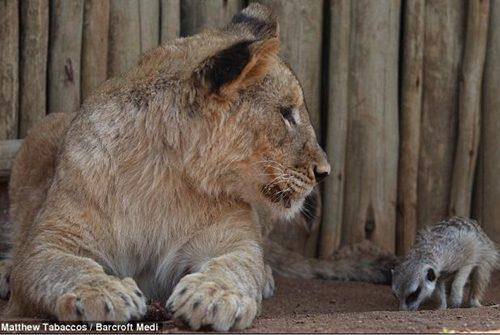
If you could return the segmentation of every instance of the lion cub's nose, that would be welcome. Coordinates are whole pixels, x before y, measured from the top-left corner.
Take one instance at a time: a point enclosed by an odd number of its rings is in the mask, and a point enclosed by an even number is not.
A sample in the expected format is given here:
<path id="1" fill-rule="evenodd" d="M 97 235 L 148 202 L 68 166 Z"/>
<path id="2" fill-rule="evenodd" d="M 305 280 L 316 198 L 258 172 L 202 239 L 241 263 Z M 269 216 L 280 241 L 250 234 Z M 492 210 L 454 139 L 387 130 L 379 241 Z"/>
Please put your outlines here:
<path id="1" fill-rule="evenodd" d="M 313 167 L 313 171 L 315 178 L 316 182 L 320 183 L 319 182 L 321 181 L 330 174 L 330 166 L 327 162 L 326 164 L 315 164 Z"/>

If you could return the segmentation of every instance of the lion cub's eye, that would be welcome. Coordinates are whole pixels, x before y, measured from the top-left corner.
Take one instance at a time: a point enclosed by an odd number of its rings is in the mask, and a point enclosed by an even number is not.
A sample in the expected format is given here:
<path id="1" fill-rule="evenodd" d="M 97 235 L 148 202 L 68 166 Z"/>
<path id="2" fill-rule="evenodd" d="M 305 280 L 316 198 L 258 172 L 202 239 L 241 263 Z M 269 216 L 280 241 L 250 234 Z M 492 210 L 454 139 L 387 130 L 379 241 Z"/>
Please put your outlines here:
<path id="1" fill-rule="evenodd" d="M 282 117 L 292 125 L 296 125 L 296 120 L 294 115 L 294 111 L 292 107 L 282 107 L 281 110 Z"/>

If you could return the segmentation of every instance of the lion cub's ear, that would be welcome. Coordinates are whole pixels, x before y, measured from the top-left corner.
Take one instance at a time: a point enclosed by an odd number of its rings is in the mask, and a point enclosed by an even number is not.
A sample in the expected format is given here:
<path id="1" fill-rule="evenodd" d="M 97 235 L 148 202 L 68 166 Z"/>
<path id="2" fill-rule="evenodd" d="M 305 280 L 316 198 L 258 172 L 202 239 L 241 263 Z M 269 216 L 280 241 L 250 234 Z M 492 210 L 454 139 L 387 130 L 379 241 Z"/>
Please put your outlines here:
<path id="1" fill-rule="evenodd" d="M 202 85 L 207 89 L 209 94 L 214 94 L 219 97 L 225 99 L 229 99 L 240 90 L 245 88 L 255 83 L 264 77 L 278 52 L 280 44 L 278 38 L 269 38 L 269 39 L 258 41 L 245 41 L 239 42 L 221 51 L 205 60 L 195 75 Z"/>

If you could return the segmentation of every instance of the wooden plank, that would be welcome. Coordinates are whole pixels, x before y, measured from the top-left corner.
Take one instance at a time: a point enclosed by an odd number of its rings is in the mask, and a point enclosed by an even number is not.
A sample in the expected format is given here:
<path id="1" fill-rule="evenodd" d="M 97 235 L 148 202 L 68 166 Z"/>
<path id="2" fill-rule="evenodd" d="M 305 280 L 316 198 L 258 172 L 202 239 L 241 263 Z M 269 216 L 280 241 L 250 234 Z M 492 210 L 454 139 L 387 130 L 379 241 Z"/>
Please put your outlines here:
<path id="1" fill-rule="evenodd" d="M 464 30 L 464 2 L 458 1 L 426 1 L 425 16 L 425 26 L 423 92 L 420 154 L 418 178 L 418 223 L 419 227 L 434 223 L 448 215 L 453 158 L 455 150 L 457 121 L 458 81 L 463 44 Z"/>
<path id="2" fill-rule="evenodd" d="M 139 4 L 138 0 L 110 0 L 110 24 L 108 64 L 108 76 L 112 77 L 121 75 L 134 66 L 137 62 L 141 53 L 141 41 L 139 11 Z"/>
<path id="3" fill-rule="evenodd" d="M 500 1 L 491 1 L 489 28 L 490 27 L 487 46 L 483 86 L 483 102 L 481 130 L 480 158 L 476 183 L 474 207 L 474 211 L 473 215 L 479 219 L 485 231 L 496 243 L 500 243 L 500 180 L 499 176 L 500 160 L 500 114 L 499 110 L 500 102 L 500 30 Z"/>
<path id="4" fill-rule="evenodd" d="M 208 1 L 190 0 L 183 0 L 181 3 L 181 35 L 184 36 L 192 35 L 197 33 L 204 29 L 211 28 L 220 28 L 226 25 L 231 20 L 232 16 L 241 10 L 243 6 L 243 0 L 212 0 Z"/>
<path id="5" fill-rule="evenodd" d="M 301 83 L 304 91 L 305 98 L 309 111 L 311 120 L 319 139 L 321 134 L 320 123 L 320 105 L 322 32 L 323 0 L 311 0 L 307 1 L 299 0 L 263 0 L 262 3 L 271 7 L 278 18 L 280 30 L 280 38 L 282 42 L 281 53 L 284 58 L 291 66 Z"/>
<path id="6" fill-rule="evenodd" d="M 488 30 L 489 6 L 489 0 L 469 0 L 464 57 L 461 72 L 459 94 L 459 124 L 457 146 L 454 163 L 451 188 L 450 216 L 458 215 L 468 217 L 470 213 L 473 185 L 475 174 L 480 135 L 480 122 L 481 94 Z"/>
<path id="7" fill-rule="evenodd" d="M 331 24 L 330 35 L 328 104 L 326 138 L 326 150 L 332 168 L 331 176 L 325 180 L 324 189 L 324 201 L 319 248 L 319 257 L 324 258 L 331 257 L 340 244 L 343 210 L 345 163 L 345 149 L 347 137 L 347 131 L 349 72 L 350 18 L 350 0 L 330 1 L 330 20 Z"/>
<path id="8" fill-rule="evenodd" d="M 96 88 L 107 79 L 108 46 L 109 24 L 109 13 L 110 7 L 109 0 L 86 0 L 84 8 L 83 35 L 82 54 L 82 99 L 85 99 Z"/>
<path id="9" fill-rule="evenodd" d="M 48 49 L 49 19 L 49 4 L 48 0 L 41 0 L 37 1 L 25 1 L 21 2 L 21 30 L 20 53 L 20 95 L 19 118 L 19 137 L 24 138 L 33 125 L 43 118 L 46 114 L 47 92 L 47 71 Z"/>
<path id="10" fill-rule="evenodd" d="M 22 140 L 4 140 L 0 142 L 0 178 L 6 178 L 10 175 L 10 171 L 15 156 L 20 147 Z"/>
<path id="11" fill-rule="evenodd" d="M 400 1 L 382 1 L 358 0 L 352 2 L 351 31 L 351 47 L 349 85 L 349 111 L 345 185 L 343 235 L 342 244 L 352 244 L 368 239 L 387 251 L 395 251 L 395 239 L 398 150 L 398 67 L 399 45 Z"/>
<path id="12" fill-rule="evenodd" d="M 160 8 L 160 0 L 143 0 L 139 2 L 140 24 L 141 46 L 141 53 L 148 51 L 158 46 L 160 42 L 160 19 L 161 15 Z"/>
<path id="13" fill-rule="evenodd" d="M 55 0 L 51 2 L 50 16 L 49 63 L 48 112 L 74 112 L 80 107 L 80 98 L 81 82 L 80 78 L 81 62 L 82 31 L 84 2 L 79 0 Z"/>
<path id="14" fill-rule="evenodd" d="M 161 43 L 164 43 L 168 41 L 176 38 L 180 36 L 180 23 L 181 19 L 180 0 L 161 0 Z"/>
<path id="15" fill-rule="evenodd" d="M 425 0 L 414 0 L 406 3 L 404 15 L 403 48 L 401 91 L 400 132 L 400 140 L 398 176 L 398 190 L 396 250 L 398 254 L 403 255 L 408 251 L 413 244 L 416 235 L 418 220 L 417 214 L 418 170 L 420 138 L 420 131 L 422 100 L 422 85 L 425 18 Z"/>
<path id="16" fill-rule="evenodd" d="M 18 0 L 0 0 L 0 42 L 1 40 L 0 54 L 0 140 L 7 139 L 16 138 L 18 131 L 18 88 L 19 82 L 18 77 L 19 51 L 19 25 Z"/>

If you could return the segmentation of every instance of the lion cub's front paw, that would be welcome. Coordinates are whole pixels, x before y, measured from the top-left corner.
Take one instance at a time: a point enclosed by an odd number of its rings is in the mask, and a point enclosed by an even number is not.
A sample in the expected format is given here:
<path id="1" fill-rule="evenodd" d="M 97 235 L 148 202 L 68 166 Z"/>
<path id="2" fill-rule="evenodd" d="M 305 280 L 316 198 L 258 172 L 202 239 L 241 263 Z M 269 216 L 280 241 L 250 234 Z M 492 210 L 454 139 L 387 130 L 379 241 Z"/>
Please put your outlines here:
<path id="1" fill-rule="evenodd" d="M 250 326 L 257 313 L 257 304 L 256 300 L 242 293 L 233 287 L 229 287 L 212 279 L 207 274 L 196 273 L 185 276 L 177 285 L 167 302 L 167 309 L 171 311 L 175 317 L 181 320 L 195 330 L 203 326 L 208 326 L 217 331 L 226 331 L 232 328 L 237 329 L 243 329 Z"/>
<path id="2" fill-rule="evenodd" d="M 57 300 L 56 307 L 56 315 L 59 320 L 64 321 L 120 321 L 124 322 L 129 320 L 142 318 L 145 314 L 147 309 L 145 297 L 136 284 L 134 280 L 130 278 L 120 279 L 109 276 L 104 276 L 93 281 L 89 284 L 85 284 L 78 287 L 70 293 L 66 293 Z"/>

